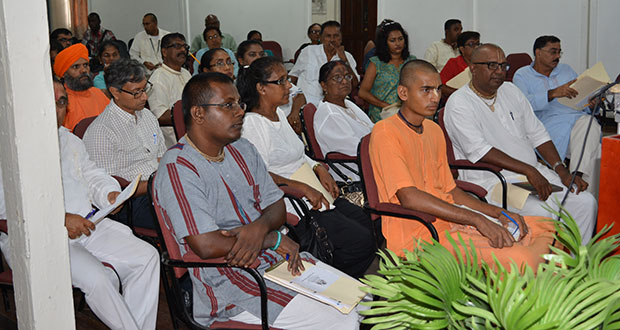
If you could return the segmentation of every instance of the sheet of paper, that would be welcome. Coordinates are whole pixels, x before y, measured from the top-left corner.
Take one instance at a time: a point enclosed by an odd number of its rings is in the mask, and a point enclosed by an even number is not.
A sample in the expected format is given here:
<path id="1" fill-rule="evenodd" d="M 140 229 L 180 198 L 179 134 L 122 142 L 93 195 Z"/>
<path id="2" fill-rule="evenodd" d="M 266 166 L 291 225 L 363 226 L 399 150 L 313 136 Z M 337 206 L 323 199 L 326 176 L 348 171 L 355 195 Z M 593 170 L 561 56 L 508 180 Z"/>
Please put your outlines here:
<path id="1" fill-rule="evenodd" d="M 507 183 L 507 205 L 520 210 L 524 205 L 527 198 L 530 194 L 528 190 L 518 187 L 510 183 Z M 503 188 L 499 181 L 493 188 L 491 192 L 491 199 L 497 203 L 501 205 L 502 201 Z"/>
<path id="2" fill-rule="evenodd" d="M 566 97 L 558 98 L 558 101 L 562 104 L 572 108 L 576 110 L 582 110 L 588 101 L 589 97 L 595 92 L 599 89 L 607 84 L 606 82 L 600 81 L 590 76 L 583 76 L 570 86 L 577 91 L 578 95 L 574 98 L 570 99 Z"/>
<path id="3" fill-rule="evenodd" d="M 461 73 L 449 80 L 446 84 L 447 86 L 452 88 L 459 89 L 470 81 L 472 77 L 469 67 L 465 68 Z"/>
<path id="4" fill-rule="evenodd" d="M 334 207 L 333 206 L 334 198 L 327 191 L 320 182 L 316 175 L 311 168 L 307 162 L 303 162 L 305 163 L 292 175 L 290 179 L 298 181 L 305 183 L 309 185 L 323 194 L 326 199 L 330 204 L 330 208 Z"/>
<path id="5" fill-rule="evenodd" d="M 115 202 L 107 207 L 101 209 L 96 213 L 93 216 L 90 220 L 96 225 L 108 215 L 127 200 L 134 194 L 141 177 L 140 173 L 117 197 Z"/>
<path id="6" fill-rule="evenodd" d="M 578 76 L 578 80 L 583 77 L 588 76 L 592 77 L 593 79 L 606 83 L 612 82 L 603 64 L 600 61 L 590 68 L 586 70 L 580 75 Z"/>

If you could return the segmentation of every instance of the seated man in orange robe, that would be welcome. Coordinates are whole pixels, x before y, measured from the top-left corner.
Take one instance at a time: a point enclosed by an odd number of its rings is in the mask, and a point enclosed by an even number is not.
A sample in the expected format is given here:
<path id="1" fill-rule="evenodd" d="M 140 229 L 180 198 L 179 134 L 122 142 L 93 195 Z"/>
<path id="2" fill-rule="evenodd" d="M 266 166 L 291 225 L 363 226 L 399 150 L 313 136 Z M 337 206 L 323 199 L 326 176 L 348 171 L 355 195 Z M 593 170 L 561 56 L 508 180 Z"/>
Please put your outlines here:
<path id="1" fill-rule="evenodd" d="M 426 117 L 434 115 L 441 95 L 440 89 L 441 83 L 440 76 L 430 63 L 420 60 L 413 60 L 402 67 L 397 92 L 403 103 L 398 114 L 377 123 L 372 131 L 369 150 L 379 195 L 380 201 L 399 204 L 410 209 L 430 214 L 438 218 L 433 224 L 439 235 L 439 242 L 452 251 L 452 246 L 446 238 L 446 233 L 459 242 L 458 233 L 467 242 L 472 241 L 479 255 L 489 264 L 494 264 L 492 253 L 505 267 L 512 260 L 520 267 L 524 262 L 535 268 L 543 260 L 541 255 L 549 252 L 548 246 L 552 242 L 553 225 L 534 217 L 524 217 L 478 200 L 456 187 L 447 161 L 445 140 L 441 128 Z M 431 237 L 425 226 L 414 220 L 392 217 L 382 217 L 382 229 L 389 249 L 402 257 L 403 249 L 414 250 L 418 239 L 430 241 Z M 514 221 L 519 225 L 520 235 L 511 235 L 508 224 Z M 497 223 L 489 219 L 496 219 Z"/>
<path id="2" fill-rule="evenodd" d="M 57 55 L 54 62 L 53 70 L 56 75 L 64 80 L 65 85 L 68 98 L 68 103 L 66 115 L 63 126 L 73 131 L 75 125 L 85 118 L 99 115 L 108 104 L 109 100 L 101 90 L 93 86 L 93 79 L 90 74 L 90 69 L 87 49 L 83 44 L 79 43 L 66 48 Z"/>

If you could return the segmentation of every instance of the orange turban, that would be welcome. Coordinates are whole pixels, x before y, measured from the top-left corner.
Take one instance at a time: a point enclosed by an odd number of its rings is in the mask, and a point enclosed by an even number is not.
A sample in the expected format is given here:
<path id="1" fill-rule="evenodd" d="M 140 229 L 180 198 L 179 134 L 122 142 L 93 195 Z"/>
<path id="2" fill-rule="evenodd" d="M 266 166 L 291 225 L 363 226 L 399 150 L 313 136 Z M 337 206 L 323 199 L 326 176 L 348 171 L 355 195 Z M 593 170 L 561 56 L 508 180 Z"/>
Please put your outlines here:
<path id="1" fill-rule="evenodd" d="M 53 69 L 56 75 L 61 78 L 63 77 L 65 73 L 78 59 L 83 58 L 89 61 L 88 55 L 88 51 L 85 45 L 79 43 L 68 47 L 58 53 L 55 59 Z"/>

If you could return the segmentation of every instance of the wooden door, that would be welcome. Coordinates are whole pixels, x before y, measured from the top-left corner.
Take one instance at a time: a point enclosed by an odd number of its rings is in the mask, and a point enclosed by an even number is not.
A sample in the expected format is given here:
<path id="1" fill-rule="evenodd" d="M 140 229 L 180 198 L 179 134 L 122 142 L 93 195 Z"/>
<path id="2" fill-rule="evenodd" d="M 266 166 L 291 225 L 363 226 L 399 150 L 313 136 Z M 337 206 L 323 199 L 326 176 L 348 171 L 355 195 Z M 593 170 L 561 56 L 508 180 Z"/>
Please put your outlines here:
<path id="1" fill-rule="evenodd" d="M 363 50 L 366 44 L 370 40 L 374 40 L 375 31 L 377 24 L 377 0 L 341 0 L 341 19 L 342 43 L 347 51 L 353 55 L 357 63 L 357 71 L 361 73 L 361 69 L 363 58 Z"/>

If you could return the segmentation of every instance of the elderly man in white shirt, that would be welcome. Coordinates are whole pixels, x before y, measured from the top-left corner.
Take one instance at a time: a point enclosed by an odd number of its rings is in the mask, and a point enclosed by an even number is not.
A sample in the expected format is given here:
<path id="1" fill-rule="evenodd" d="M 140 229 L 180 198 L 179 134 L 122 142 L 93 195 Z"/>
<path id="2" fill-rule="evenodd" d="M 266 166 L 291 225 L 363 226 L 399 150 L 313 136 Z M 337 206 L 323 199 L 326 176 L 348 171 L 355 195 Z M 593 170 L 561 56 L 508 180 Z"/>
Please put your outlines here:
<path id="1" fill-rule="evenodd" d="M 302 89 L 307 101 L 317 106 L 322 99 L 323 95 L 318 80 L 319 70 L 322 65 L 330 61 L 337 60 L 342 60 L 347 64 L 349 73 L 353 75 L 352 85 L 354 89 L 359 82 L 359 75 L 355 70 L 356 62 L 352 55 L 344 50 L 344 46 L 341 45 L 342 37 L 339 23 L 335 21 L 324 22 L 321 29 L 321 45 L 311 45 L 304 48 L 298 58 L 296 63 L 289 73 L 292 82 Z"/>
<path id="2" fill-rule="evenodd" d="M 538 197 L 532 195 L 528 196 L 522 209 L 517 209 L 509 205 L 509 210 L 524 215 L 553 217 L 552 213 L 544 209 L 546 200 L 551 208 L 557 209 L 556 201 L 561 201 L 571 180 L 571 175 L 560 159 L 559 155 L 542 123 L 537 119 L 527 99 L 519 89 L 511 83 L 504 82 L 507 65 L 504 53 L 497 45 L 485 44 L 474 51 L 470 68 L 472 72 L 472 81 L 451 95 L 445 108 L 445 125 L 453 144 L 456 159 L 465 158 L 472 162 L 484 161 L 503 168 L 502 173 L 508 181 L 514 181 L 523 175 L 536 190 Z M 592 237 L 596 219 L 597 203 L 593 196 L 585 190 L 588 184 L 578 176 L 563 206 L 576 219 L 585 245 Z M 481 171 L 460 171 L 459 175 L 464 180 L 476 183 L 489 191 L 498 182 L 492 174 Z M 535 150 L 551 165 L 550 169 L 538 162 Z M 551 184 L 562 186 L 562 191 L 553 193 Z"/>
<path id="3" fill-rule="evenodd" d="M 148 177 L 157 169 L 159 160 L 165 152 L 164 138 L 154 115 L 144 107 L 147 100 L 147 93 L 150 85 L 147 81 L 145 68 L 135 60 L 122 59 L 111 64 L 106 70 L 105 76 L 107 87 L 112 97 L 110 103 L 98 117 L 90 125 L 84 135 L 84 142 L 92 160 L 100 167 L 104 168 L 109 174 L 121 177 L 128 181 L 132 181 L 138 174 L 142 174 L 142 180 L 139 184 L 132 205 L 133 224 L 141 227 L 154 228 L 154 221 L 148 200 L 145 195 Z M 126 222 L 127 217 L 125 209 L 120 216 L 120 222 Z"/>
<path id="4" fill-rule="evenodd" d="M 162 47 L 163 65 L 155 71 L 149 79 L 149 81 L 152 85 L 152 89 L 148 92 L 150 110 L 158 119 L 160 126 L 168 126 L 161 129 L 164 134 L 166 147 L 170 147 L 175 144 L 177 140 L 172 126 L 172 108 L 175 102 L 179 101 L 184 87 L 191 77 L 189 71 L 182 67 L 187 58 L 189 46 L 186 44 L 185 37 L 179 33 L 172 33 L 165 36 L 162 40 Z"/>
<path id="5" fill-rule="evenodd" d="M 65 224 L 70 238 L 69 245 L 72 284 L 84 292 L 86 301 L 97 317 L 111 329 L 155 329 L 156 324 L 159 288 L 159 259 L 157 251 L 147 243 L 134 236 L 129 228 L 124 225 L 106 218 L 96 225 L 87 219 L 94 213 L 93 205 L 99 208 L 107 207 L 114 202 L 120 191 L 118 182 L 90 160 L 81 140 L 61 126 L 66 112 L 67 98 L 63 85 L 55 80 L 54 87 L 58 127 L 61 166 L 65 208 Z M 8 238 L 6 234 L 0 233 L 0 247 L 10 265 Z M 6 218 L 6 211 L 2 200 L 0 211 L 0 218 Z M 1 175 L 0 177 L 0 200 L 4 195 Z M 111 264 L 119 277 L 110 268 L 103 266 L 102 261 Z M 122 284 L 123 294 L 119 294 L 119 284 Z"/>
<path id="6" fill-rule="evenodd" d="M 161 39 L 169 32 L 159 28 L 158 27 L 157 17 L 151 13 L 146 13 L 143 18 L 143 23 L 144 30 L 137 33 L 133 40 L 133 42 L 129 51 L 130 57 L 137 60 L 145 66 L 150 74 L 154 70 L 162 64 L 161 49 Z"/>

